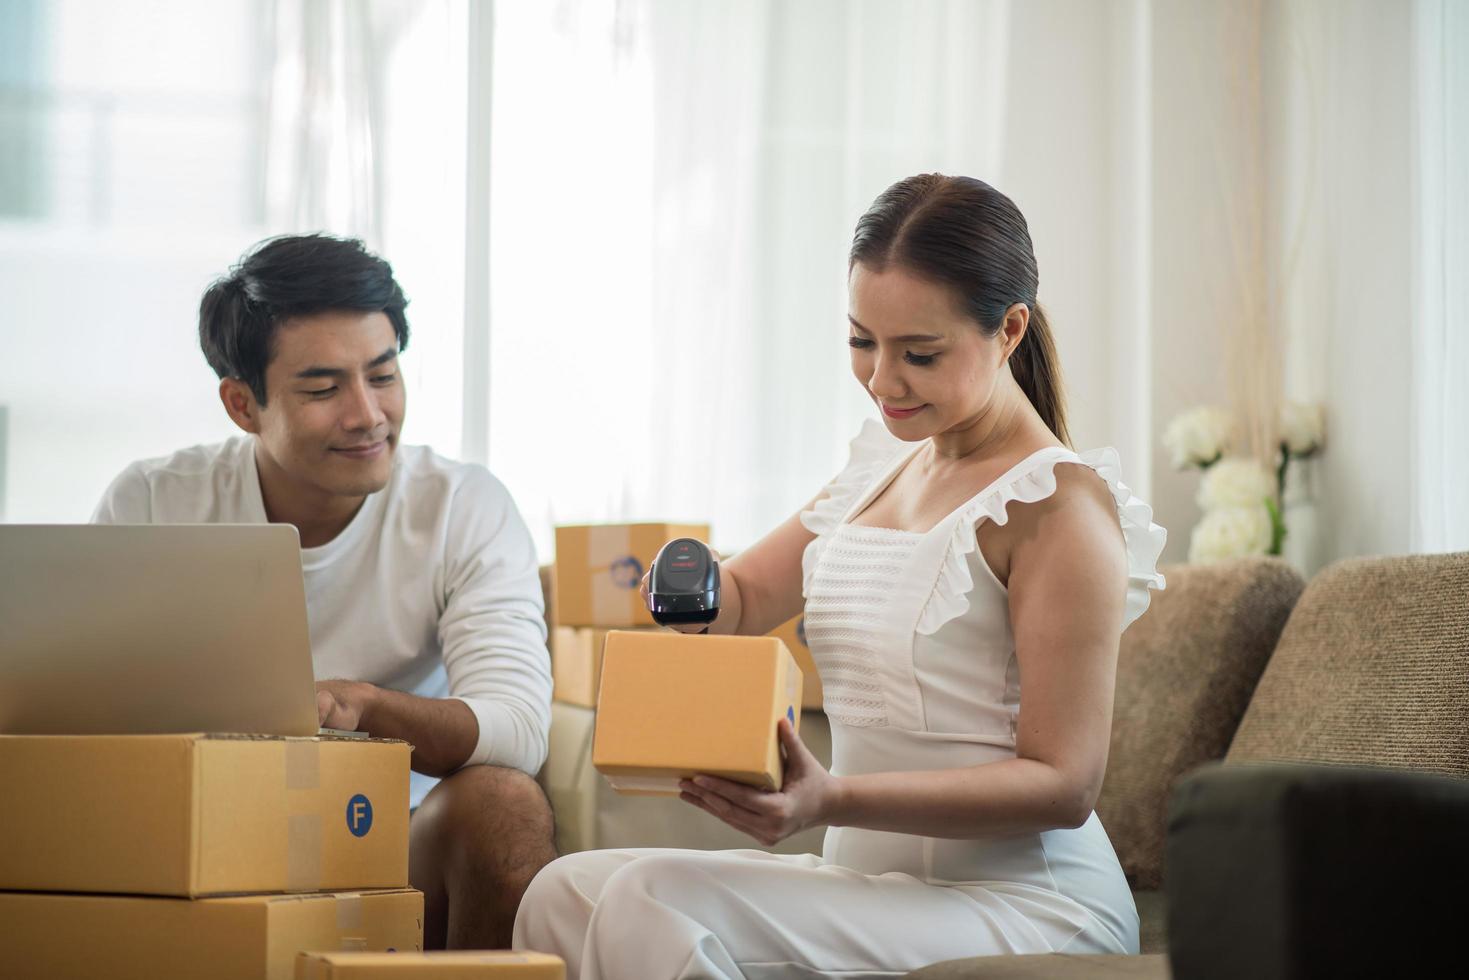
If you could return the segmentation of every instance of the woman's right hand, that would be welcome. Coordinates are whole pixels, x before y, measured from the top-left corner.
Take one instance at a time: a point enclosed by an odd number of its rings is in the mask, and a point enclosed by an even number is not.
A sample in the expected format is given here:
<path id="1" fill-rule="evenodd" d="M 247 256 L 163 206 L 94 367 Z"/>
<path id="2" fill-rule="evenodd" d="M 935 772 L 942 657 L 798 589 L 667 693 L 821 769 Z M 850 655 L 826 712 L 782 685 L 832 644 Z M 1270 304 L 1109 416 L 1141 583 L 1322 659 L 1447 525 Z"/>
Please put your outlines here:
<path id="1" fill-rule="evenodd" d="M 687 624 L 676 624 L 667 627 L 686 634 L 700 634 L 706 632 L 714 632 L 712 625 L 691 623 Z M 651 564 L 641 580 L 639 591 L 644 606 L 648 608 L 649 596 L 649 591 L 652 569 Z M 711 548 L 710 552 L 716 562 L 720 560 L 718 553 Z"/>

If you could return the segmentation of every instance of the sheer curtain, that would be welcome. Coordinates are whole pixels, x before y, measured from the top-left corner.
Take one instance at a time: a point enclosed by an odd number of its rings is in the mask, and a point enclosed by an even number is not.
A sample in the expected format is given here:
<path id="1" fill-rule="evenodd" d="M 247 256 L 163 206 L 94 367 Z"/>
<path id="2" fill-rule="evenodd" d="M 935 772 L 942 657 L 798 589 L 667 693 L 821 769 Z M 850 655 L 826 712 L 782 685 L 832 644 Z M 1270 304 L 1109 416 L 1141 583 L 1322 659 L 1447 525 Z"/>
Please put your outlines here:
<path id="1" fill-rule="evenodd" d="M 0 476 L 5 521 L 86 522 L 108 483 L 131 461 L 226 437 L 233 429 L 218 402 L 215 379 L 196 346 L 199 293 L 249 242 L 264 234 L 258 151 L 262 122 L 264 12 L 261 0 L 223 0 L 206 5 L 183 0 L 120 0 L 105 4 L 77 0 L 0 4 L 0 238 L 0 399 L 9 434 L 0 434 Z"/>
<path id="2" fill-rule="evenodd" d="M 266 211 L 271 234 L 323 232 L 360 238 L 390 261 L 410 300 L 411 345 L 401 362 L 409 397 L 403 437 L 454 457 L 461 452 L 462 364 L 465 306 L 464 270 L 466 157 L 467 4 L 460 0 L 273 0 L 269 13 L 271 65 L 265 127 L 264 162 Z"/>
<path id="3" fill-rule="evenodd" d="M 1327 449 L 1302 469 L 1312 505 L 1306 526 L 1287 537 L 1287 551 L 1308 573 L 1345 556 L 1469 548 L 1469 532 L 1462 506 L 1469 454 L 1468 406 L 1461 381 L 1469 370 L 1469 296 L 1461 273 L 1469 256 L 1465 176 L 1469 171 L 1469 72 L 1466 68 L 1466 11 L 1456 3 L 1381 4 L 1365 0 L 1291 0 L 1263 7 L 1262 20 L 1269 42 L 1261 56 L 1264 94 L 1269 106 L 1265 183 L 1257 191 L 1275 222 L 1265 255 L 1280 284 L 1277 315 L 1285 342 L 1283 385 L 1286 398 L 1324 403 L 1327 419 Z"/>
<path id="4" fill-rule="evenodd" d="M 1268 442 L 1272 403 L 1284 398 L 1326 403 L 1329 449 L 1308 467 L 1317 528 L 1295 560 L 1308 571 L 1340 556 L 1457 546 L 1465 532 L 1451 495 L 1463 484 L 1463 296 L 1451 271 L 1464 263 L 1462 10 L 1451 3 L 1290 0 L 1234 5 L 1211 0 L 1076 2 L 593 0 L 469 5 L 463 0 L 342 6 L 326 26 L 376 52 L 364 61 L 334 42 L 303 47 L 382 106 L 341 99 L 283 60 L 277 72 L 305 101 L 332 108 L 311 130 L 337 141 L 300 156 L 301 134 L 273 127 L 272 158 L 297 168 L 296 190 L 330 206 L 316 212 L 270 198 L 280 220 L 367 234 L 395 264 L 414 301 L 409 438 L 489 463 L 515 494 L 547 558 L 553 523 L 585 520 L 710 519 L 721 547 L 742 548 L 798 507 L 841 465 L 845 442 L 871 407 L 846 370 L 844 256 L 854 219 L 886 184 L 915 172 L 940 170 L 983 177 L 1011 194 L 1029 219 L 1065 373 L 1077 446 L 1117 445 L 1129 480 L 1173 532 L 1169 559 L 1182 559 L 1198 481 L 1152 457 L 1158 431 L 1177 411 L 1205 402 L 1243 401 Z M 488 317 L 463 301 L 488 291 Z M 466 225 L 489 234 L 487 249 L 466 238 Z M 352 164 L 362 146 L 372 147 L 372 166 Z M 333 160 L 330 181 L 311 169 Z M 493 31 L 473 27 L 491 9 Z"/>
<path id="5" fill-rule="evenodd" d="M 638 518 L 708 519 L 721 546 L 743 547 L 805 503 L 837 469 L 869 403 L 848 373 L 845 340 L 845 253 L 854 219 L 885 185 L 915 172 L 941 170 L 984 176 L 1001 185 L 1012 36 L 1009 3 L 751 3 L 586 0 L 545 5 L 500 4 L 496 13 L 489 465 L 510 485 L 544 548 L 554 522 Z"/>
<path id="6" fill-rule="evenodd" d="M 1029 217 L 1042 268 L 1042 296 L 1058 332 L 1079 445 L 1117 444 L 1139 490 L 1150 482 L 1148 3 L 1103 4 L 980 2 L 561 0 L 545 4 L 495 3 L 492 42 L 469 49 L 479 71 L 492 64 L 490 119 L 470 118 L 470 131 L 489 126 L 489 166 L 459 179 L 489 181 L 489 256 L 463 280 L 402 278 L 414 297 L 415 353 L 434 363 L 410 398 L 410 431 L 426 398 L 443 406 L 419 436 L 489 463 L 518 499 L 546 556 L 555 522 L 665 518 L 710 520 L 722 547 L 744 547 L 811 497 L 842 463 L 846 443 L 872 406 L 848 373 L 845 339 L 845 254 L 854 220 L 884 186 L 913 173 L 936 170 L 980 176 L 1012 194 Z M 271 197 L 277 221 L 364 234 L 402 268 L 430 242 L 463 239 L 464 225 L 450 207 L 404 207 L 422 184 L 398 180 L 374 161 L 403 145 L 382 102 L 398 89 L 380 54 L 411 48 L 382 25 L 422 24 L 425 9 L 464 12 L 463 2 L 328 6 L 311 14 L 295 0 L 281 0 L 271 157 L 288 193 Z M 449 316 L 426 327 L 419 296 L 473 296 L 488 283 L 489 315 L 455 336 Z M 394 237 L 372 209 L 426 215 L 415 235 Z M 455 122 L 454 112 L 430 102 L 416 116 Z M 486 446 L 479 445 L 480 398 L 488 403 Z M 414 271 L 455 268 L 450 252 Z M 441 156 L 463 163 L 462 139 Z M 450 358 L 465 353 L 462 388 Z"/>
<path id="7" fill-rule="evenodd" d="M 1415 436 L 1413 443 L 1416 483 L 1413 534 L 1414 550 L 1435 551 L 1469 549 L 1469 509 L 1463 504 L 1469 491 L 1469 383 L 1469 276 L 1469 173 L 1469 6 L 1446 0 L 1420 0 L 1416 6 L 1416 122 L 1418 148 L 1414 239 L 1417 276 L 1414 324 L 1416 332 L 1414 398 Z"/>

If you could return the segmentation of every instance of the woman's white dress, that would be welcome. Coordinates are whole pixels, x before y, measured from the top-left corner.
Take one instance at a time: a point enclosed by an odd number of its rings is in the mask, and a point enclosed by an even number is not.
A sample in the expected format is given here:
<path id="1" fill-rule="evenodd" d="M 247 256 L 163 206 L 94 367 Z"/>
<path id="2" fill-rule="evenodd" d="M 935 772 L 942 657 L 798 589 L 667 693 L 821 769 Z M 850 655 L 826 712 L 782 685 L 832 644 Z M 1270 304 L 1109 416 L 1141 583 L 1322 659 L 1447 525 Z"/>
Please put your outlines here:
<path id="1" fill-rule="evenodd" d="M 1002 953 L 1136 953 L 1137 912 L 1110 842 L 1094 813 L 1081 828 L 962 841 L 843 827 L 829 828 L 821 856 L 652 849 L 584 852 L 560 858 L 537 875 L 522 902 L 514 932 L 515 946 L 558 954 L 567 961 L 569 977 L 590 980 L 667 980 L 698 977 L 863 977 L 897 975 L 942 959 Z M 1066 462 L 1090 467 L 1106 482 L 1117 505 L 1130 569 L 1125 626 L 1147 609 L 1150 588 L 1164 587 L 1155 566 L 1167 534 L 1151 520 L 1151 509 L 1121 483 L 1116 451 L 1105 449 L 1079 454 L 1059 447 L 1034 453 L 924 534 L 854 525 L 848 522 L 883 490 L 919 446 L 896 441 L 878 422 L 868 422 L 852 444 L 851 461 L 801 522 L 816 535 L 803 558 L 806 637 L 820 674 L 832 733 L 834 774 L 957 768 L 1014 758 L 1020 683 L 1005 591 L 977 548 L 976 529 L 983 521 L 1007 522 L 1007 506 L 1041 501 L 1055 491 L 1055 467 Z"/>

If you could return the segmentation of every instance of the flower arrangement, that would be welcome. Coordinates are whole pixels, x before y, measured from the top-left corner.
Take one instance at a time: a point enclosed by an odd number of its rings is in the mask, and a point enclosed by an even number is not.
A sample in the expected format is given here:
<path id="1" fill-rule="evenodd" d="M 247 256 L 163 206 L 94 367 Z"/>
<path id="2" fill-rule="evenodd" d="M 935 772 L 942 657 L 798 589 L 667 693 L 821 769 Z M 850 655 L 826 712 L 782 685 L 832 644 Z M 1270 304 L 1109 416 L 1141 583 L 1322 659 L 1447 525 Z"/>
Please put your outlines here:
<path id="1" fill-rule="evenodd" d="M 1273 473 L 1259 458 L 1231 454 L 1234 447 L 1234 423 L 1228 411 L 1212 406 L 1197 407 L 1172 420 L 1162 438 L 1176 469 L 1200 468 L 1204 473 L 1196 500 L 1205 513 L 1190 537 L 1189 561 L 1205 563 L 1251 554 L 1280 555 L 1287 531 L 1283 507 L 1287 472 L 1292 462 L 1311 458 L 1324 448 L 1324 415 L 1319 405 L 1286 403 L 1278 423 L 1280 443 Z"/>

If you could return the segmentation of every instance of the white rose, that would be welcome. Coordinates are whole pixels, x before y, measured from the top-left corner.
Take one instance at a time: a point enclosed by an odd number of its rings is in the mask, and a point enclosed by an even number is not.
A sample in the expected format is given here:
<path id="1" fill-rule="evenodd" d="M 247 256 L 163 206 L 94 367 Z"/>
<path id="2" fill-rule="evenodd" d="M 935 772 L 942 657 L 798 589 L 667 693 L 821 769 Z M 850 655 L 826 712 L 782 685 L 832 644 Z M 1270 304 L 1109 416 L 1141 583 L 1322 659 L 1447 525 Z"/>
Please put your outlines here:
<path id="1" fill-rule="evenodd" d="M 1267 554 L 1272 542 L 1272 521 L 1268 510 L 1263 504 L 1250 507 L 1230 507 L 1208 511 L 1192 532 L 1189 551 L 1189 561 L 1196 563 L 1209 563 L 1242 556 Z"/>
<path id="2" fill-rule="evenodd" d="M 1206 512 L 1222 508 L 1263 506 L 1264 502 L 1276 494 L 1275 477 L 1258 460 L 1248 457 L 1229 457 L 1221 460 L 1206 470 L 1202 478 L 1196 500 Z"/>
<path id="3" fill-rule="evenodd" d="M 1163 441 L 1171 456 L 1172 465 L 1179 470 L 1193 466 L 1207 467 L 1225 453 L 1230 447 L 1233 423 L 1228 412 L 1218 407 L 1202 406 L 1179 415 L 1167 427 L 1163 435 Z"/>
<path id="4" fill-rule="evenodd" d="M 1292 456 L 1302 457 L 1310 455 L 1321 449 L 1324 443 L 1324 413 L 1321 405 L 1295 402 L 1287 402 L 1282 409 L 1280 419 L 1280 437 Z"/>

